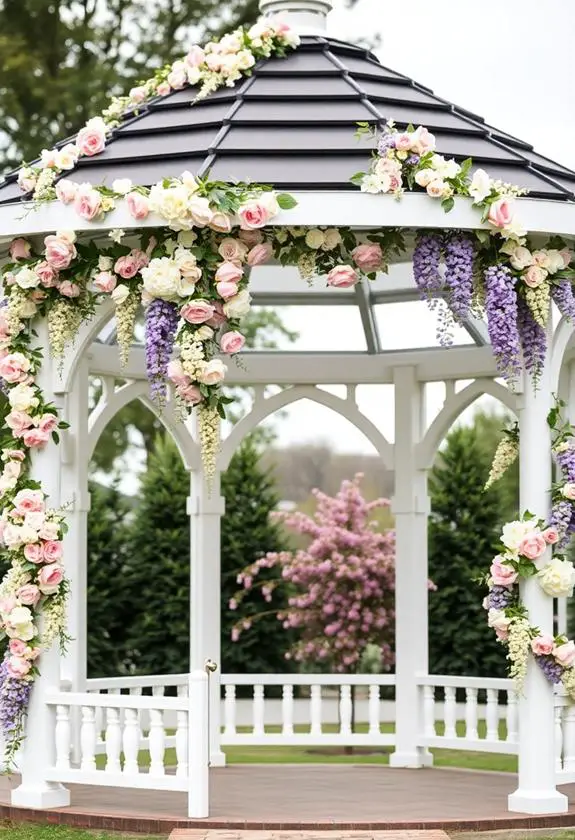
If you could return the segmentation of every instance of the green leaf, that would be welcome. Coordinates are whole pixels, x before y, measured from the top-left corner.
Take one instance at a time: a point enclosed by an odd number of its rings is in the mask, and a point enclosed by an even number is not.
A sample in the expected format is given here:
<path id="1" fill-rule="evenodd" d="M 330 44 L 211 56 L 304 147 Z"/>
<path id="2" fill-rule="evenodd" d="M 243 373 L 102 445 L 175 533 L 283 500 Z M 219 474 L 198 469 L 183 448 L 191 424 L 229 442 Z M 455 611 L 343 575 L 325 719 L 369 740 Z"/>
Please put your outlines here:
<path id="1" fill-rule="evenodd" d="M 444 210 L 446 213 L 450 212 L 453 208 L 455 203 L 453 195 L 449 197 L 442 200 L 441 205 Z"/>
<path id="2" fill-rule="evenodd" d="M 57 431 L 53 430 L 51 435 L 54 442 L 57 444 L 59 443 L 60 439 L 59 435 Z"/>
<path id="3" fill-rule="evenodd" d="M 288 210 L 293 208 L 297 206 L 297 202 L 291 194 L 285 193 L 281 193 L 277 196 L 277 200 L 279 207 L 283 210 Z"/>
<path id="4" fill-rule="evenodd" d="M 358 172 L 356 173 L 350 177 L 349 181 L 354 184 L 358 186 L 360 186 L 364 178 L 365 178 L 366 174 L 365 172 Z"/>

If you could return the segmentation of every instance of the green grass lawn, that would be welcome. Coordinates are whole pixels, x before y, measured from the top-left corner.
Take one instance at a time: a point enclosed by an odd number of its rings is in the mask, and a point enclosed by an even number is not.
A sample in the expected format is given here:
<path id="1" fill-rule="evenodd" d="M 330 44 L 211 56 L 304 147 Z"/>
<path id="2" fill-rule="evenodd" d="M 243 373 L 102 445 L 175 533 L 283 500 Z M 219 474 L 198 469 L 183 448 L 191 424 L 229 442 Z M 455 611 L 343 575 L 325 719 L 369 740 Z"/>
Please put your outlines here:
<path id="1" fill-rule="evenodd" d="M 129 836 L 115 833 L 91 831 L 60 826 L 25 823 L 20 824 L 0 821 L 0 840 L 120 840 Z M 147 835 L 146 840 L 155 840 Z M 136 835 L 131 835 L 132 840 Z M 166 840 L 164 836 L 161 840 Z"/>

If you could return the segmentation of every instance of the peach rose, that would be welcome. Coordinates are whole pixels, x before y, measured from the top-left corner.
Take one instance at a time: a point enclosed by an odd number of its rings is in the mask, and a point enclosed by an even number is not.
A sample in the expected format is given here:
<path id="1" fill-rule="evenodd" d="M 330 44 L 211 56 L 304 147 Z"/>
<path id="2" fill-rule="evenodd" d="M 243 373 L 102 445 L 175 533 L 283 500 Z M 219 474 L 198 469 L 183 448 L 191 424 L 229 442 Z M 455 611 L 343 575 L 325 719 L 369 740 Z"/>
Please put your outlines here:
<path id="1" fill-rule="evenodd" d="M 337 265 L 329 272 L 326 279 L 328 285 L 337 288 L 348 288 L 354 286 L 360 279 L 357 271 L 348 265 Z"/>
<path id="2" fill-rule="evenodd" d="M 46 261 L 42 261 L 35 266 L 35 272 L 38 277 L 40 282 L 44 287 L 48 288 L 56 286 L 58 281 L 58 271 Z"/>
<path id="3" fill-rule="evenodd" d="M 39 590 L 45 595 L 56 594 L 64 576 L 62 567 L 54 563 L 45 566 L 40 569 L 38 576 Z"/>
<path id="4" fill-rule="evenodd" d="M 50 266 L 57 270 L 62 270 L 68 268 L 73 259 L 77 256 L 77 252 L 74 243 L 60 234 L 46 236 L 44 240 L 46 260 Z"/>
<path id="5" fill-rule="evenodd" d="M 171 92 L 171 88 L 168 82 L 162 82 L 157 85 L 156 90 L 156 94 L 159 96 L 163 96 L 167 95 Z"/>
<path id="6" fill-rule="evenodd" d="M 240 352 L 245 343 L 245 338 L 239 331 L 228 331 L 222 337 L 220 343 L 220 347 L 223 353 L 228 354 L 234 354 Z"/>
<path id="7" fill-rule="evenodd" d="M 139 104 L 143 102 L 147 97 L 147 91 L 145 86 L 136 86 L 129 90 L 128 94 L 130 101 L 134 104 Z"/>
<path id="8" fill-rule="evenodd" d="M 139 220 L 145 219 L 149 214 L 150 210 L 149 207 L 149 200 L 147 196 L 137 192 L 132 192 L 127 195 L 126 200 L 129 212 L 134 219 Z"/>
<path id="9" fill-rule="evenodd" d="M 94 286 L 100 291 L 105 293 L 109 293 L 113 291 L 117 284 L 117 280 L 114 274 L 108 271 L 101 271 L 93 279 Z"/>
<path id="10" fill-rule="evenodd" d="M 534 560 L 540 557 L 545 552 L 547 545 L 544 536 L 540 533 L 535 532 L 527 535 L 519 544 L 519 554 L 530 560 Z"/>
<path id="11" fill-rule="evenodd" d="M 251 267 L 266 263 L 269 260 L 273 253 L 273 248 L 270 242 L 256 244 L 249 252 L 246 260 L 248 265 Z"/>
<path id="12" fill-rule="evenodd" d="M 189 323 L 196 324 L 202 324 L 207 322 L 214 314 L 214 307 L 209 301 L 200 299 L 185 304 L 180 311 L 181 317 Z"/>
<path id="13" fill-rule="evenodd" d="M 506 228 L 511 224 L 515 210 L 515 203 L 513 199 L 508 197 L 502 197 L 491 204 L 489 209 L 488 218 L 490 223 L 499 228 Z"/>
<path id="14" fill-rule="evenodd" d="M 357 266 L 362 270 L 366 272 L 371 272 L 381 268 L 383 261 L 383 253 L 381 247 L 378 243 L 364 243 L 357 246 L 352 252 L 352 257 Z"/>
<path id="15" fill-rule="evenodd" d="M 536 288 L 544 282 L 548 275 L 548 272 L 544 269 L 536 265 L 531 265 L 523 275 L 523 279 L 526 285 L 532 288 Z"/>
<path id="16" fill-rule="evenodd" d="M 58 290 L 64 297 L 74 298 L 79 296 L 81 291 L 79 286 L 69 280 L 65 280 L 60 282 L 58 286 Z"/>
<path id="17" fill-rule="evenodd" d="M 188 383 L 180 385 L 176 389 L 178 394 L 184 401 L 193 405 L 200 403 L 204 399 L 198 387 L 190 382 Z"/>
<path id="18" fill-rule="evenodd" d="M 12 241 L 9 247 L 9 254 L 11 259 L 16 261 L 30 258 L 31 252 L 31 245 L 25 238 L 17 238 Z"/>
<path id="19" fill-rule="evenodd" d="M 219 295 L 225 300 L 226 300 L 236 295 L 238 291 L 238 287 L 236 283 L 232 282 L 225 281 L 217 282 L 216 289 Z"/>
<path id="20" fill-rule="evenodd" d="M 226 322 L 227 319 L 223 309 L 223 305 L 219 302 L 215 301 L 217 302 L 213 302 L 214 313 L 210 319 L 205 323 L 209 326 L 216 329 Z"/>
<path id="21" fill-rule="evenodd" d="M 248 249 L 247 244 L 240 240 L 231 237 L 227 237 L 220 242 L 218 252 L 224 261 L 229 262 L 240 262 L 245 259 Z"/>
<path id="22" fill-rule="evenodd" d="M 224 379 L 227 368 L 219 359 L 214 359 L 203 363 L 202 367 L 198 376 L 198 380 L 205 385 L 214 385 L 219 383 Z"/>
<path id="23" fill-rule="evenodd" d="M 549 655 L 553 651 L 554 645 L 554 640 L 551 636 L 545 635 L 541 635 L 531 640 L 531 646 L 532 652 L 536 655 Z"/>
<path id="24" fill-rule="evenodd" d="M 575 664 L 575 644 L 572 640 L 555 647 L 552 652 L 557 662 L 565 667 L 569 667 Z"/>
<path id="25" fill-rule="evenodd" d="M 79 131 L 76 140 L 76 145 L 81 155 L 93 156 L 103 151 L 106 141 L 106 129 L 104 121 L 100 118 L 94 118 L 87 123 L 86 126 Z"/>
<path id="26" fill-rule="evenodd" d="M 204 62 L 205 58 L 205 53 L 202 47 L 198 45 L 193 45 L 189 51 L 185 58 L 185 63 L 190 67 L 198 67 Z"/>
<path id="27" fill-rule="evenodd" d="M 569 267 L 574 255 L 574 251 L 568 248 L 564 248 L 559 251 L 563 259 L 563 267 L 565 268 Z"/>
<path id="28" fill-rule="evenodd" d="M 238 233 L 239 239 L 251 248 L 252 247 L 263 242 L 263 234 L 260 230 L 254 229 L 241 229 Z"/>
<path id="29" fill-rule="evenodd" d="M 209 223 L 210 228 L 218 232 L 227 233 L 231 231 L 232 225 L 231 218 L 221 211 L 215 211 Z"/>

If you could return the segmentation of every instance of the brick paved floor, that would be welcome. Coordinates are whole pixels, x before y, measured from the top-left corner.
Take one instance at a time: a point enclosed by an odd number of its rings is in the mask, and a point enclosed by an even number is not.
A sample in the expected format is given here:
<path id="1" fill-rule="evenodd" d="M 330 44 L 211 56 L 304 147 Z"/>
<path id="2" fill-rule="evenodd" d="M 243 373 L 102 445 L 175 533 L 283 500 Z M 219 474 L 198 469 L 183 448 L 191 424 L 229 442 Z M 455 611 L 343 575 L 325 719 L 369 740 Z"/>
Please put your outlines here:
<path id="1" fill-rule="evenodd" d="M 350 828 L 442 828 L 446 825 L 457 828 L 485 821 L 484 829 L 506 827 L 501 823 L 513 817 L 506 810 L 507 795 L 516 787 L 514 775 L 444 769 L 404 770 L 362 765 L 357 766 L 285 765 L 233 765 L 226 768 L 216 768 L 211 771 L 211 827 L 278 829 L 298 824 L 313 829 L 335 826 Z M 95 827 L 112 827 L 111 820 L 136 818 L 158 828 L 171 822 L 169 829 L 186 826 L 186 795 L 180 793 L 71 785 L 72 808 L 60 810 L 61 815 L 89 814 L 95 818 L 89 824 Z M 569 815 L 562 817 L 560 822 L 547 819 L 546 825 L 575 825 L 575 785 L 562 788 L 571 798 L 573 804 Z M 9 805 L 9 791 L 19 780 L 4 778 L 0 779 L 0 805 Z"/>

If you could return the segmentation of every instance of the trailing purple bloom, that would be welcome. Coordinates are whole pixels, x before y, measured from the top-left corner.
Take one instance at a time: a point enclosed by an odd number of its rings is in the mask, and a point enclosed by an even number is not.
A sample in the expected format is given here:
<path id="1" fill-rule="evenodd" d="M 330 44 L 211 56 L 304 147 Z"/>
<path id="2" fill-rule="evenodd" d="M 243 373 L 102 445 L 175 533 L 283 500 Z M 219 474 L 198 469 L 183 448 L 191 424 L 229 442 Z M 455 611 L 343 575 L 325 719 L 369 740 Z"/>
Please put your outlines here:
<path id="1" fill-rule="evenodd" d="M 469 316 L 472 301 L 473 285 L 474 243 L 467 235 L 457 234 L 448 239 L 445 248 L 445 281 L 449 289 L 449 305 L 456 318 L 460 322 Z"/>
<path id="2" fill-rule="evenodd" d="M 382 135 L 381 133 L 378 143 L 378 151 L 380 155 L 385 156 L 388 150 L 395 148 L 395 139 L 393 134 L 386 130 Z"/>
<path id="3" fill-rule="evenodd" d="M 552 506 L 550 518 L 550 525 L 556 528 L 560 538 L 557 544 L 557 550 L 563 550 L 569 541 L 568 529 L 571 523 L 572 515 L 572 504 L 566 500 L 557 502 Z"/>
<path id="4" fill-rule="evenodd" d="M 534 381 L 537 385 L 545 360 L 547 348 L 546 331 L 534 319 L 526 302 L 522 297 L 518 297 L 517 304 L 517 323 L 525 368 Z"/>
<path id="5" fill-rule="evenodd" d="M 149 305 L 146 312 L 146 367 L 152 398 L 158 402 L 162 402 L 166 395 L 167 389 L 166 381 L 167 369 L 173 349 L 175 336 L 179 319 L 178 310 L 176 304 L 156 298 Z"/>
<path id="6" fill-rule="evenodd" d="M 433 297 L 434 293 L 440 291 L 443 285 L 443 279 L 439 272 L 439 268 L 442 252 L 443 240 L 441 236 L 433 234 L 421 234 L 417 234 L 413 258 L 413 271 L 415 282 L 423 297 L 428 298 Z"/>
<path id="7" fill-rule="evenodd" d="M 575 482 L 575 448 L 570 447 L 562 451 L 555 452 L 554 455 L 556 463 L 559 467 L 566 482 L 572 483 Z"/>
<path id="8" fill-rule="evenodd" d="M 564 668 L 554 660 L 553 656 L 548 655 L 535 655 L 535 659 L 548 681 L 553 685 L 560 683 Z"/>
<path id="9" fill-rule="evenodd" d="M 521 369 L 520 352 L 520 341 L 517 323 L 517 295 L 515 289 L 515 281 L 508 267 L 500 265 L 488 267 L 485 272 L 486 294 L 486 307 L 489 336 L 499 372 L 510 382 L 514 382 L 518 377 Z"/>
<path id="10" fill-rule="evenodd" d="M 505 609 L 513 601 L 513 592 L 508 588 L 504 586 L 494 585 L 489 593 L 489 609 Z"/>
<path id="11" fill-rule="evenodd" d="M 4 758 L 6 765 L 10 766 L 24 735 L 24 724 L 29 702 L 32 685 L 29 681 L 12 677 L 8 672 L 6 657 L 0 665 L 0 730 L 5 740 L 5 754 Z"/>
<path id="12" fill-rule="evenodd" d="M 417 165 L 420 161 L 420 156 L 416 154 L 412 154 L 405 160 L 405 164 L 413 166 Z"/>
<path id="13" fill-rule="evenodd" d="M 571 281 L 567 277 L 554 282 L 551 286 L 551 295 L 553 300 L 562 314 L 575 324 L 575 296 L 573 292 L 573 287 Z"/>

